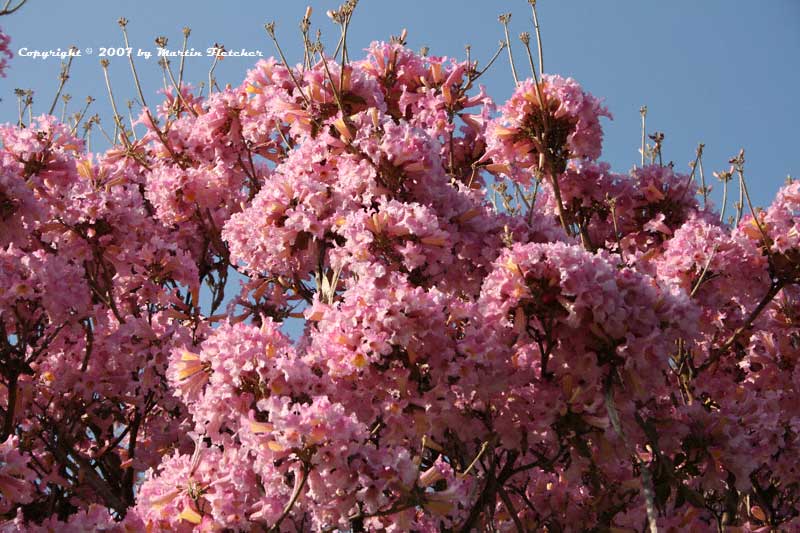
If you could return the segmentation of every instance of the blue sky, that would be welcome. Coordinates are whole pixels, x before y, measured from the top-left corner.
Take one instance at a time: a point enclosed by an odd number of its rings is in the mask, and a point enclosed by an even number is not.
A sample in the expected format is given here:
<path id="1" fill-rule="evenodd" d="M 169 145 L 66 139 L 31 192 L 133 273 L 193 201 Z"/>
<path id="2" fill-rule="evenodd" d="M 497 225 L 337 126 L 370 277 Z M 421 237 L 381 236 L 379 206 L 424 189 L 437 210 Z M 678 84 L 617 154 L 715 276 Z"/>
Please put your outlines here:
<path id="1" fill-rule="evenodd" d="M 649 106 L 648 130 L 666 133 L 665 157 L 685 171 L 698 142 L 706 143 L 705 169 L 709 172 L 726 168 L 728 159 L 744 146 L 747 157 L 747 174 L 755 203 L 766 205 L 788 174 L 800 176 L 800 152 L 795 131 L 800 115 L 797 97 L 800 84 L 800 3 L 796 0 L 679 0 L 667 2 L 636 0 L 539 0 L 546 71 L 574 77 L 606 103 L 616 118 L 606 124 L 605 158 L 617 171 L 625 171 L 638 161 L 640 105 Z M 99 48 L 123 45 L 116 19 L 127 16 L 132 47 L 155 51 L 154 37 L 169 36 L 169 48 L 180 48 L 182 26 L 192 27 L 190 45 L 202 50 L 218 41 L 230 49 L 246 48 L 273 55 L 273 46 L 264 33 L 263 23 L 275 19 L 280 40 L 292 59 L 299 58 L 298 23 L 309 3 L 314 9 L 312 20 L 329 42 L 337 33 L 324 14 L 338 2 L 163 0 L 82 0 L 78 2 L 31 0 L 17 14 L 0 18 L 0 24 L 12 38 L 12 49 L 93 48 L 94 55 L 76 58 L 66 91 L 73 96 L 73 111 L 90 94 L 98 100 L 93 107 L 110 127 L 110 112 L 97 55 Z M 464 44 L 472 44 L 472 57 L 487 60 L 503 35 L 496 15 L 512 11 L 511 29 L 520 68 L 526 64 L 516 37 L 521 31 L 532 31 L 529 8 L 524 0 L 493 1 L 465 0 L 407 1 L 361 0 L 350 34 L 350 50 L 356 50 L 408 28 L 410 47 L 429 46 L 432 54 L 464 57 Z M 59 61 L 14 57 L 7 79 L 0 78 L 0 121 L 16 121 L 15 87 L 35 89 L 35 113 L 47 111 L 56 88 Z M 505 55 L 483 79 L 491 95 L 501 103 L 514 88 Z M 135 95 L 127 60 L 112 57 L 110 69 L 115 92 L 119 103 Z M 238 85 L 253 59 L 227 58 L 217 68 L 217 80 Z M 140 60 L 137 66 L 151 105 L 162 79 L 156 59 Z M 210 61 L 203 57 L 186 59 L 187 80 L 206 80 Z"/>

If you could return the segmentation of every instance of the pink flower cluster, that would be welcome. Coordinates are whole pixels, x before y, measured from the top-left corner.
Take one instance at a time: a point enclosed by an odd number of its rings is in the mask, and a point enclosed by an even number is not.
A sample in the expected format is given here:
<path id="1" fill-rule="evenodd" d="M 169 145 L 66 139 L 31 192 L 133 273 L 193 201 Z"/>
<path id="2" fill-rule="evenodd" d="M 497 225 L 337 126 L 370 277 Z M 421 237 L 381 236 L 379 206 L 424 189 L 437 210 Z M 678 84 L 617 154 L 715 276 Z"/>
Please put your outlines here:
<path id="1" fill-rule="evenodd" d="M 0 77 L 6 77 L 6 71 L 8 67 L 8 60 L 14 57 L 9 47 L 10 41 L 10 37 L 2 31 L 0 27 Z"/>
<path id="2" fill-rule="evenodd" d="M 765 247 L 765 253 L 771 256 L 773 269 L 778 277 L 787 282 L 797 282 L 800 278 L 800 183 L 795 181 L 785 186 L 779 191 L 773 204 L 765 211 L 760 212 L 757 219 L 750 217 L 744 219 L 740 226 L 741 232 Z"/>
<path id="3" fill-rule="evenodd" d="M 34 483 L 36 479 L 36 473 L 27 466 L 30 461 L 19 449 L 19 439 L 15 436 L 9 436 L 0 446 L 0 513 L 5 514 L 9 512 L 16 503 L 30 503 L 34 498 Z"/>
<path id="4" fill-rule="evenodd" d="M 503 174 L 514 180 L 526 183 L 530 182 L 532 170 L 561 173 L 568 160 L 581 159 L 595 160 L 600 156 L 603 136 L 600 117 L 612 117 L 595 97 L 585 91 L 575 80 L 555 75 L 544 75 L 539 83 L 529 79 L 521 83 L 507 103 L 501 109 L 501 115 L 488 126 L 487 137 L 488 148 L 484 158 L 491 160 L 490 170 Z"/>

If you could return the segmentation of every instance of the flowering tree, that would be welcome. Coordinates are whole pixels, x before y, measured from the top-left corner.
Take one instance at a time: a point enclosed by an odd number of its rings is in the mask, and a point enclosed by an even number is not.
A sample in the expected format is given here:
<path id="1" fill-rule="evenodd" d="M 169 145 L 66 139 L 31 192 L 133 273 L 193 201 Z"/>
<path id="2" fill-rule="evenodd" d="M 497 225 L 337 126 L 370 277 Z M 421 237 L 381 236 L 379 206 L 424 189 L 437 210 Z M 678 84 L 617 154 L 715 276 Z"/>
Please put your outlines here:
<path id="1" fill-rule="evenodd" d="M 649 152 L 651 161 L 620 175 L 600 160 L 604 106 L 573 80 L 534 71 L 500 107 L 478 86 L 478 63 L 413 53 L 401 38 L 371 44 L 362 60 L 350 57 L 345 37 L 354 2 L 330 14 L 343 30 L 339 49 L 332 56 L 309 38 L 309 11 L 304 19 L 305 61 L 296 67 L 276 58 L 258 62 L 239 86 L 199 94 L 163 65 L 174 86 L 160 106 L 141 111 L 137 139 L 116 115 L 116 144 L 104 153 L 89 153 L 72 125 L 48 115 L 0 128 L 0 513 L 1 530 L 218 531 L 702 531 L 735 526 L 741 531 L 799 528 L 800 515 L 800 182 L 785 185 L 769 208 L 742 214 L 730 225 L 695 191 L 701 152 L 686 175 L 661 162 L 659 136 Z M 722 178 L 736 177 L 745 195 L 743 155 Z M 297 339 L 286 336 L 285 321 L 303 322 Z"/>

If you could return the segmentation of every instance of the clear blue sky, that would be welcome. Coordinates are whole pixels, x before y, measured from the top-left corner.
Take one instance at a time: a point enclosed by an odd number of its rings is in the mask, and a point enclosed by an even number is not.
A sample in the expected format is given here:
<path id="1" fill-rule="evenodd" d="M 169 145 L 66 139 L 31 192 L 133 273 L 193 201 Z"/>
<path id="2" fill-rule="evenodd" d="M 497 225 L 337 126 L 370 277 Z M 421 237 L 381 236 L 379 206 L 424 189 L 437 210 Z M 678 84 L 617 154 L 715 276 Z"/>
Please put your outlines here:
<path id="1" fill-rule="evenodd" d="M 707 173 L 727 167 L 727 160 L 743 146 L 747 152 L 747 175 L 757 204 L 767 204 L 788 174 L 800 177 L 800 151 L 796 135 L 800 112 L 798 93 L 800 80 L 800 0 L 681 0 L 671 1 L 617 0 L 539 0 L 547 71 L 577 78 L 589 91 L 604 98 L 616 119 L 606 125 L 605 159 L 622 172 L 638 161 L 640 105 L 649 105 L 648 129 L 666 132 L 665 156 L 685 171 L 698 142 L 705 142 Z M 324 15 L 337 1 L 277 1 L 139 0 L 135 2 L 116 0 L 30 0 L 17 14 L 0 18 L 0 24 L 12 38 L 12 48 L 94 48 L 94 56 L 76 58 L 66 91 L 73 95 L 73 109 L 89 94 L 98 99 L 94 107 L 110 126 L 110 113 L 97 56 L 100 47 L 122 46 L 122 38 L 115 20 L 122 15 L 128 18 L 133 47 L 154 50 L 154 36 L 168 35 L 170 48 L 180 47 L 182 26 L 192 27 L 191 45 L 201 50 L 219 41 L 229 49 L 248 48 L 272 55 L 273 49 L 263 30 L 263 22 L 275 20 L 283 47 L 297 60 L 299 47 L 297 25 L 308 4 L 314 7 L 313 21 L 330 43 L 336 31 Z M 471 43 L 474 58 L 487 59 L 503 35 L 496 16 L 501 12 L 513 12 L 511 27 L 520 66 L 526 65 L 516 37 L 522 31 L 532 31 L 529 8 L 524 0 L 485 1 L 473 0 L 407 0 L 403 1 L 361 0 L 350 34 L 350 50 L 355 50 L 408 28 L 410 47 L 429 46 L 432 54 L 463 57 L 464 44 Z M 16 121 L 15 87 L 36 90 L 35 112 L 40 113 L 48 109 L 57 85 L 58 61 L 14 57 L 7 79 L 0 78 L 0 121 Z M 501 103 L 513 90 L 508 63 L 504 56 L 483 80 L 496 100 Z M 118 103 L 134 95 L 127 60 L 112 59 L 110 69 Z M 217 68 L 217 80 L 238 85 L 253 59 L 227 58 Z M 161 81 L 158 65 L 154 58 L 137 63 L 151 105 Z M 206 80 L 210 60 L 204 57 L 187 59 L 187 80 Z"/>

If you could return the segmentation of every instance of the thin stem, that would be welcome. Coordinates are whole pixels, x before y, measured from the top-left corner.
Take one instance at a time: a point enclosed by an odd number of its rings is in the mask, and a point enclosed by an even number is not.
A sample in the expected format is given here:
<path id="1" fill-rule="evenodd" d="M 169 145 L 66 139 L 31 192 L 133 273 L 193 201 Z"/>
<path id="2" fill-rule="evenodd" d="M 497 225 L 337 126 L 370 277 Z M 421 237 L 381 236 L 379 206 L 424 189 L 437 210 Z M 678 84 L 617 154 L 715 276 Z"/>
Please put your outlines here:
<path id="1" fill-rule="evenodd" d="M 518 204 L 520 199 L 521 199 L 523 203 L 529 212 L 532 208 L 531 204 L 525 196 L 524 191 L 522 191 L 519 184 L 515 182 L 514 185 L 516 194 L 517 202 Z M 522 211 L 520 208 L 520 212 Z"/>
<path id="2" fill-rule="evenodd" d="M 524 533 L 526 530 L 524 526 L 519 518 L 516 510 L 508 494 L 502 485 L 498 487 L 498 494 L 504 505 L 507 511 L 511 517 L 519 533 Z"/>
<path id="3" fill-rule="evenodd" d="M 93 350 L 94 336 L 91 317 L 86 319 L 87 320 L 80 322 L 85 332 L 85 344 L 86 344 L 84 356 L 80 368 L 81 372 L 85 372 L 87 368 Z"/>
<path id="4" fill-rule="evenodd" d="M 188 27 L 183 27 L 183 36 L 184 36 L 182 48 L 183 53 L 182 53 L 179 65 L 178 88 L 182 86 L 185 59 L 189 36 L 192 30 Z"/>
<path id="5" fill-rule="evenodd" d="M 541 77 L 544 71 L 542 39 L 541 40 L 540 28 L 536 8 L 536 0 L 529 0 L 532 10 L 535 31 L 537 43 L 539 66 L 539 73 Z"/>
<path id="6" fill-rule="evenodd" d="M 501 41 L 495 53 L 484 68 L 481 70 L 476 72 L 470 81 L 475 81 L 483 75 L 489 69 L 499 56 L 502 51 L 507 45 L 505 41 Z"/>
<path id="7" fill-rule="evenodd" d="M 344 21 L 342 50 L 343 54 L 343 62 L 349 62 L 349 54 L 347 46 L 347 30 L 350 24 L 356 7 L 358 3 L 358 0 L 349 0 L 345 5 L 345 14 Z"/>
<path id="8" fill-rule="evenodd" d="M 321 52 L 321 61 L 323 65 L 328 80 L 331 85 L 331 89 L 333 93 L 336 103 L 342 115 L 342 119 L 346 120 L 346 116 L 345 110 L 342 103 L 340 93 L 342 89 L 343 80 L 340 74 L 339 90 L 337 90 L 333 80 L 328 66 L 327 61 Z"/>
<path id="9" fill-rule="evenodd" d="M 486 506 L 490 505 L 494 502 L 497 484 L 497 480 L 495 476 L 496 461 L 493 457 L 488 468 L 484 467 L 486 478 L 477 500 L 471 509 L 469 514 L 462 525 L 457 529 L 462 533 L 469 533 L 475 530 L 474 528 Z"/>
<path id="10" fill-rule="evenodd" d="M 266 23 L 265 27 L 266 31 L 273 41 L 284 66 L 287 70 L 299 93 L 306 105 L 310 107 L 310 102 L 303 91 L 295 75 L 293 70 L 289 65 L 276 37 L 274 29 L 274 23 Z"/>
<path id="11" fill-rule="evenodd" d="M 158 139 L 161 143 L 178 166 L 185 170 L 186 166 L 186 163 L 177 157 L 178 156 L 169 144 L 166 133 L 169 128 L 169 122 L 168 120 L 163 132 L 151 114 L 149 109 L 145 107 L 144 109 L 158 137 Z M 165 70 L 169 68 L 169 61 L 166 57 L 162 57 L 161 68 Z M 165 89 L 166 87 L 166 74 L 164 75 L 165 81 Z"/>
<path id="12" fill-rule="evenodd" d="M 138 76 L 133 58 L 133 54 L 129 52 L 128 58 L 134 81 L 142 106 L 147 108 L 147 106 L 143 92 Z M 126 48 L 130 48 L 126 25 L 127 27 L 127 20 L 121 18 L 119 22 L 121 27 Z"/>
<path id="13" fill-rule="evenodd" d="M 80 123 L 84 116 L 85 116 L 89 106 L 94 102 L 94 98 L 90 97 L 87 97 L 85 106 L 81 112 L 77 116 L 76 121 L 71 130 L 70 134 L 74 136 Z"/>
<path id="14" fill-rule="evenodd" d="M 687 192 L 690 188 L 693 181 L 696 173 L 697 167 L 699 161 L 702 156 L 704 146 L 701 142 L 698 147 L 696 151 L 696 156 L 695 160 L 691 164 L 691 171 L 685 188 L 681 196 L 681 200 L 684 198 Z"/>
<path id="15" fill-rule="evenodd" d="M 565 208 L 564 208 L 558 183 L 557 178 L 551 171 L 549 174 L 554 194 L 557 204 L 559 220 L 562 227 L 568 236 L 572 236 L 572 232 L 567 223 L 566 218 Z"/>
<path id="16" fill-rule="evenodd" d="M 463 477 L 467 476 L 472 469 L 478 462 L 486 451 L 489 445 L 489 441 L 484 441 L 475 457 L 472 461 L 466 468 L 463 472 L 459 473 L 458 476 L 463 478 Z"/>
<path id="17" fill-rule="evenodd" d="M 128 427 L 130 427 L 127 453 L 127 457 L 133 459 L 135 455 L 138 434 L 144 414 L 137 408 L 136 413 L 132 422 Z M 135 473 L 134 468 L 130 468 L 125 471 L 123 480 L 126 500 L 129 505 L 133 505 L 134 497 L 133 484 Z M 149 400 L 145 399 L 145 410 L 148 409 Z"/>
<path id="18" fill-rule="evenodd" d="M 93 123 L 95 124 L 110 145 L 114 145 L 116 141 L 108 134 L 102 126 L 98 116 L 94 115 L 95 116 L 91 117 L 95 119 Z"/>
<path id="19" fill-rule="evenodd" d="M 213 61 L 208 73 L 209 97 L 213 90 L 213 88 L 216 83 L 214 76 L 214 71 L 216 67 L 219 60 L 220 54 L 215 54 Z"/>
<path id="20" fill-rule="evenodd" d="M 535 80 L 536 78 L 536 70 L 532 54 L 530 47 L 530 41 L 528 33 L 523 33 L 520 35 L 520 39 L 523 44 L 525 48 L 529 63 L 530 69 Z"/>
<path id="21" fill-rule="evenodd" d="M 281 514 L 270 529 L 271 532 L 276 532 L 280 531 L 280 525 L 289 514 L 294 506 L 304 487 L 310 471 L 309 467 L 304 462 L 301 471 L 301 476 L 299 482 L 295 484 L 295 488 L 289 500 L 283 510 Z"/>
<path id="22" fill-rule="evenodd" d="M 48 447 L 60 464 L 77 472 L 85 481 L 111 509 L 123 516 L 128 506 L 113 490 L 107 481 L 101 477 L 97 471 L 85 457 L 72 449 L 72 445 L 62 432 L 55 426 L 53 432 L 55 439 L 55 443 L 45 442 Z"/>
<path id="23" fill-rule="evenodd" d="M 0 12 L 0 16 L 8 15 L 12 14 L 23 6 L 28 0 L 21 0 L 19 4 L 18 4 L 12 8 L 9 8 L 10 4 L 11 4 L 11 0 L 7 0 L 4 7 Z"/>
<path id="24" fill-rule="evenodd" d="M 510 65 L 515 86 L 519 85 L 518 77 L 514 62 L 513 55 L 510 38 L 509 36 L 508 23 L 511 17 L 511 13 L 500 15 L 499 20 L 504 27 L 505 41 L 507 45 L 508 49 L 508 53 Z"/>
<path id="25" fill-rule="evenodd" d="M 736 205 L 736 215 L 735 222 L 734 226 L 738 226 L 740 222 L 743 213 L 744 205 L 744 186 L 741 173 L 739 173 L 739 196 L 738 201 Z"/>
<path id="26" fill-rule="evenodd" d="M 176 83 L 176 81 L 172 72 L 168 61 L 165 61 L 163 66 L 177 94 L 178 98 L 182 104 L 184 109 L 188 110 L 193 116 L 197 117 L 198 115 L 197 111 L 193 108 L 189 106 L 185 100 L 181 90 L 181 86 L 180 81 Z"/>
<path id="27" fill-rule="evenodd" d="M 744 150 L 740 152 L 741 158 L 741 163 L 736 167 L 740 177 L 740 184 L 743 191 L 751 214 L 755 223 L 764 239 L 765 245 L 769 242 L 769 238 L 754 209 L 746 184 L 744 176 Z"/>
<path id="28" fill-rule="evenodd" d="M 303 43 L 303 70 L 310 70 L 311 60 L 313 53 L 310 49 L 311 45 L 309 38 L 310 20 L 311 6 L 307 6 L 305 15 L 301 21 L 300 26 Z"/>
<path id="29" fill-rule="evenodd" d="M 70 54 L 69 58 L 65 64 L 62 63 L 62 69 L 59 78 L 60 82 L 52 103 L 47 114 L 52 115 L 57 104 L 57 102 L 66 83 L 69 78 L 69 73 L 74 56 Z M 70 49 L 71 51 L 77 48 L 71 47 Z"/>
<path id="30" fill-rule="evenodd" d="M 708 190 L 706 184 L 703 165 L 702 160 L 702 153 L 698 158 L 698 162 L 700 175 L 701 179 L 702 192 L 704 204 L 704 209 L 708 208 L 707 207 L 708 199 Z M 705 146 L 702 144 L 700 144 L 699 151 Z"/>
<path id="31" fill-rule="evenodd" d="M 165 70 L 168 63 L 168 59 L 164 56 L 159 63 L 162 69 L 162 86 L 165 93 L 168 93 L 169 90 L 167 82 L 167 76 Z M 202 96 L 202 92 L 206 82 L 199 82 L 199 96 Z"/>
<path id="32" fill-rule="evenodd" d="M 694 297 L 699 288 L 704 280 L 714 256 L 716 253 L 718 248 L 718 244 L 715 245 L 704 266 L 699 277 L 692 290 L 689 297 Z"/>
<path id="33" fill-rule="evenodd" d="M 647 106 L 640 106 L 641 124 L 641 146 L 640 150 L 641 156 L 641 167 L 645 166 L 646 139 L 646 124 Z"/>
<path id="34" fill-rule="evenodd" d="M 538 178 L 535 181 L 533 190 L 530 201 L 530 206 L 528 214 L 528 223 L 530 224 L 532 223 L 533 213 L 535 209 L 536 200 L 537 198 L 539 189 L 541 182 Z"/>
<path id="35" fill-rule="evenodd" d="M 339 39 L 337 42 L 333 56 L 334 60 L 338 56 L 342 46 L 342 35 L 340 35 Z"/>
<path id="36" fill-rule="evenodd" d="M 624 253 L 622 248 L 621 243 L 618 226 L 616 211 L 616 198 L 610 198 L 608 201 L 610 208 L 616 243 L 619 251 L 620 256 L 624 261 Z"/>
<path id="37" fill-rule="evenodd" d="M 589 234 L 587 225 L 578 221 L 577 223 L 581 240 L 581 243 L 584 248 L 589 251 L 595 251 L 594 247 Z"/>
<path id="38" fill-rule="evenodd" d="M 723 191 L 722 206 L 720 216 L 720 222 L 724 223 L 724 219 L 727 203 L 728 181 L 727 179 L 723 179 Z"/>
<path id="39" fill-rule="evenodd" d="M 743 333 L 749 329 L 761 313 L 783 287 L 783 282 L 779 280 L 774 280 L 767 292 L 748 316 L 744 323 L 738 328 L 731 335 L 719 348 L 714 350 L 706 362 L 698 368 L 698 372 L 702 371 L 710 366 L 720 359 L 723 354 L 728 351 Z"/>
<path id="40" fill-rule="evenodd" d="M 18 386 L 18 375 L 14 371 L 8 379 L 7 390 L 7 408 L 1 435 L 0 436 L 0 442 L 4 442 L 12 432 L 14 423 L 15 411 Z"/>
<path id="41" fill-rule="evenodd" d="M 657 513 L 655 507 L 655 503 L 652 477 L 649 466 L 642 461 L 640 461 L 640 469 L 642 481 L 642 487 L 645 498 L 645 504 L 648 527 L 649 533 L 658 533 L 657 520 Z"/>
<path id="42" fill-rule="evenodd" d="M 281 139 L 288 148 L 291 149 L 293 148 L 293 145 L 285 135 L 282 130 L 280 125 L 276 119 L 274 122 L 275 129 L 279 135 Z"/>
<path id="43" fill-rule="evenodd" d="M 126 148 L 129 148 L 130 142 L 127 136 L 127 133 L 122 125 L 121 117 L 117 109 L 112 90 L 108 70 L 108 60 L 102 58 L 101 65 L 103 69 L 105 81 L 115 120 L 115 128 L 120 127 L 120 137 Z M 117 136 L 115 131 L 115 141 Z"/>
<path id="44" fill-rule="evenodd" d="M 20 128 L 23 122 L 23 96 L 24 95 L 19 92 L 17 92 L 16 97 L 17 95 L 18 105 L 18 121 L 17 126 Z"/>
<path id="45" fill-rule="evenodd" d="M 347 48 L 347 31 L 349 23 L 349 17 L 346 16 L 344 21 L 342 25 L 342 54 L 340 63 L 339 84 L 340 90 L 343 86 L 345 65 L 348 59 Z"/>
<path id="46" fill-rule="evenodd" d="M 135 130 L 135 123 L 132 113 L 133 101 L 129 100 L 127 104 L 128 112 L 129 124 L 131 129 L 131 133 L 134 139 L 134 141 L 138 141 L 138 136 Z"/>
<path id="47" fill-rule="evenodd" d="M 637 456 L 634 447 L 629 441 L 623 427 L 620 422 L 618 413 L 615 404 L 611 380 L 609 375 L 606 383 L 605 390 L 605 404 L 609 420 L 614 430 L 619 436 L 628 452 L 635 457 L 635 462 L 639 465 L 642 482 L 642 487 L 645 498 L 645 503 L 647 522 L 647 528 L 650 533 L 658 533 L 657 524 L 657 517 L 654 502 L 654 493 L 651 473 L 647 464 Z"/>
<path id="48" fill-rule="evenodd" d="M 91 129 L 92 123 L 90 122 L 85 125 L 83 137 L 86 142 L 86 148 L 88 153 L 91 153 L 92 148 Z M 114 143 L 109 143 L 112 144 Z"/>

